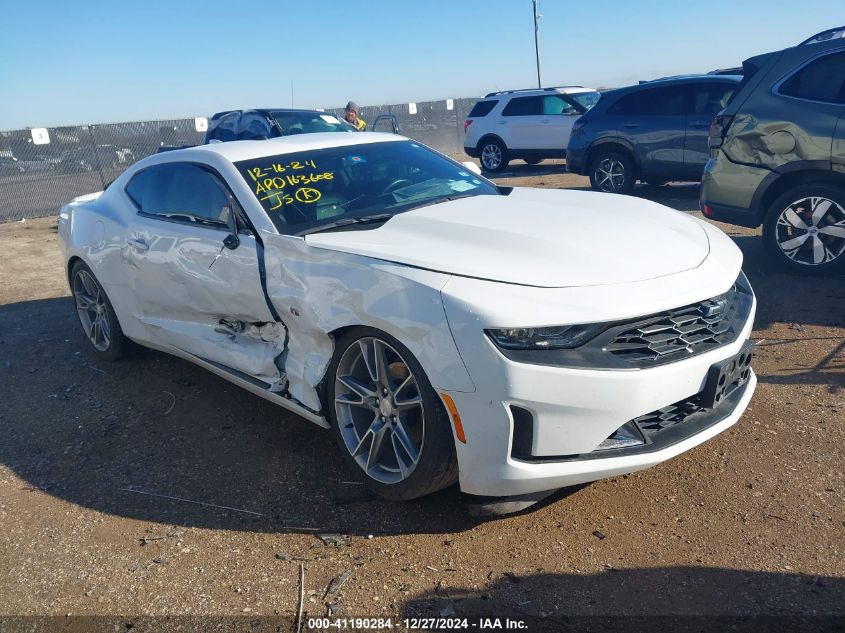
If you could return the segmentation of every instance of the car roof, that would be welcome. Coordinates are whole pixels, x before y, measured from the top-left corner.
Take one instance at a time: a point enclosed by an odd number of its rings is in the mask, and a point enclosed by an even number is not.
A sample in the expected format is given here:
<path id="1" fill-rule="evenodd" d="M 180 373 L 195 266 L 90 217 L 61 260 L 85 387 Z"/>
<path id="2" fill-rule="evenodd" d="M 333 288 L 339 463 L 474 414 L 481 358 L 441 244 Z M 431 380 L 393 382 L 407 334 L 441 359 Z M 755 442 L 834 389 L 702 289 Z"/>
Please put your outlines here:
<path id="1" fill-rule="evenodd" d="M 410 140 L 397 134 L 369 132 L 350 134 L 339 134 L 335 132 L 323 132 L 279 137 L 263 140 L 248 140 L 213 143 L 182 149 L 173 150 L 159 155 L 165 155 L 174 160 L 186 160 L 200 152 L 215 154 L 225 158 L 231 162 L 235 162 L 269 156 L 330 148 L 382 142 L 401 141 Z"/>
<path id="2" fill-rule="evenodd" d="M 656 84 L 695 81 L 722 81 L 726 80 L 740 82 L 743 78 L 741 74 L 709 74 L 690 74 L 664 77 L 652 80 L 642 80 L 636 85 L 642 85 L 647 84 L 652 85 Z"/>
<path id="3" fill-rule="evenodd" d="M 277 112 L 286 113 L 313 114 L 326 114 L 323 111 L 310 109 L 288 108 L 248 108 L 250 109 L 222 111 L 212 115 L 211 120 L 213 121 L 225 115 L 232 114 L 232 113 L 243 114 L 250 112 L 256 112 L 264 114 L 279 113 Z"/>
<path id="4" fill-rule="evenodd" d="M 512 95 L 527 96 L 533 96 L 547 94 L 554 92 L 566 94 L 575 94 L 589 92 L 596 92 L 596 89 L 582 86 L 561 86 L 542 88 L 519 89 L 493 92 L 486 94 L 484 99 L 496 97 Z"/>
<path id="5" fill-rule="evenodd" d="M 616 88 L 602 93 L 612 96 L 660 86 L 670 86 L 676 84 L 680 84 L 704 82 L 723 82 L 726 80 L 738 83 L 742 80 L 742 75 L 683 75 L 681 76 L 668 77 L 646 81 L 642 81 L 637 84 Z"/>

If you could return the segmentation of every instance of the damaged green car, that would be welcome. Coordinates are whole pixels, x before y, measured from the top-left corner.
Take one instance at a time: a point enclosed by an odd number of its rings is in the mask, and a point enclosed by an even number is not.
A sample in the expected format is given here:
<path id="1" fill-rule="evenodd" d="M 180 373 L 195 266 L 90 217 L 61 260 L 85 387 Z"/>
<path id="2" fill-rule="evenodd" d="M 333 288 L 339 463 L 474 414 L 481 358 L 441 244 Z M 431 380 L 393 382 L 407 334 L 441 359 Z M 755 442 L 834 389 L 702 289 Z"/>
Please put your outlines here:
<path id="1" fill-rule="evenodd" d="M 701 190 L 701 210 L 710 219 L 754 228 L 763 225 L 763 237 L 767 252 L 786 269 L 798 273 L 829 274 L 845 270 L 845 39 L 836 38 L 820 41 L 811 39 L 806 44 L 745 60 L 743 66 L 743 81 L 734 97 L 712 122 L 709 134 L 711 157 L 705 168 Z"/>

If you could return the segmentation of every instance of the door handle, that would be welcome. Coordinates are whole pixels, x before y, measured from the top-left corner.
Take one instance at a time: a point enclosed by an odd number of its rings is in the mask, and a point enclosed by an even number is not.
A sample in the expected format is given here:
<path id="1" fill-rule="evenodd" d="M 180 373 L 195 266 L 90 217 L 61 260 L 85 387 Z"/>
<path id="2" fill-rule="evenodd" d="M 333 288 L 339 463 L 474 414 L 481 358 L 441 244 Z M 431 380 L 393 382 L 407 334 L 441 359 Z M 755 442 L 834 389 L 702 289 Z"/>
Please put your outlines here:
<path id="1" fill-rule="evenodd" d="M 507 120 L 501 120 L 497 122 L 499 125 L 503 125 L 507 124 Z"/>
<path id="2" fill-rule="evenodd" d="M 627 123 L 622 123 L 623 127 L 630 128 L 636 128 L 640 126 L 640 123 L 629 122 Z"/>
<path id="3" fill-rule="evenodd" d="M 127 238 L 127 244 L 139 251 L 148 251 L 150 247 L 146 241 L 141 238 Z"/>

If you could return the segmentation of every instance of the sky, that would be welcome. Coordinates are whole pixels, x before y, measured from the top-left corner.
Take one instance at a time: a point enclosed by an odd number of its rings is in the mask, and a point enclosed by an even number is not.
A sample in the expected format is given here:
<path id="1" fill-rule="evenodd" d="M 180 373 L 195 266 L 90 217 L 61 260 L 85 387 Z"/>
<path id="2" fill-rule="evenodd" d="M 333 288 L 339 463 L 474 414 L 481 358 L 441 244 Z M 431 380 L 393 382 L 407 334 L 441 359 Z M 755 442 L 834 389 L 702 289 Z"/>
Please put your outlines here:
<path id="1" fill-rule="evenodd" d="M 252 107 L 342 107 L 350 98 L 363 106 L 478 96 L 490 91 L 537 86 L 532 0 L 343 0 L 259 0 L 253 3 L 211 0 L 0 0 L 0 129 L 207 116 L 219 110 Z M 845 24 L 845 0 L 710 0 L 706 2 L 624 0 L 540 0 L 540 54 L 543 85 L 621 86 L 649 78 L 736 66 L 746 57 L 791 46 L 821 30 Z"/>

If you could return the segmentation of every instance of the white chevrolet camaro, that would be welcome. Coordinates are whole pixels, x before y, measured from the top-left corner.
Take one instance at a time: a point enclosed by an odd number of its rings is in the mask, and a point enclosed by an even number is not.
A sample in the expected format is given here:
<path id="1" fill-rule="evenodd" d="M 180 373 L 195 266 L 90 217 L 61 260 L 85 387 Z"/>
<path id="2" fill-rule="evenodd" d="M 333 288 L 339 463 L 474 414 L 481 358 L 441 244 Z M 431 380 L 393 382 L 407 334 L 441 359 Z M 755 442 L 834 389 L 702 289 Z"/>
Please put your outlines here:
<path id="1" fill-rule="evenodd" d="M 128 169 L 103 192 L 78 198 L 60 210 L 59 226 L 68 277 L 80 323 L 96 354 L 111 361 L 127 353 L 130 341 L 187 359 L 335 433 L 344 459 L 374 492 L 391 499 L 413 499 L 457 482 L 465 493 L 527 502 L 555 489 L 643 469 L 682 453 L 733 425 L 749 403 L 757 381 L 750 367 L 755 296 L 741 270 L 742 254 L 729 238 L 710 224 L 642 199 L 589 192 L 497 187 L 466 164 L 457 163 L 413 141 L 391 134 L 312 135 L 208 145 L 149 156 Z"/>

